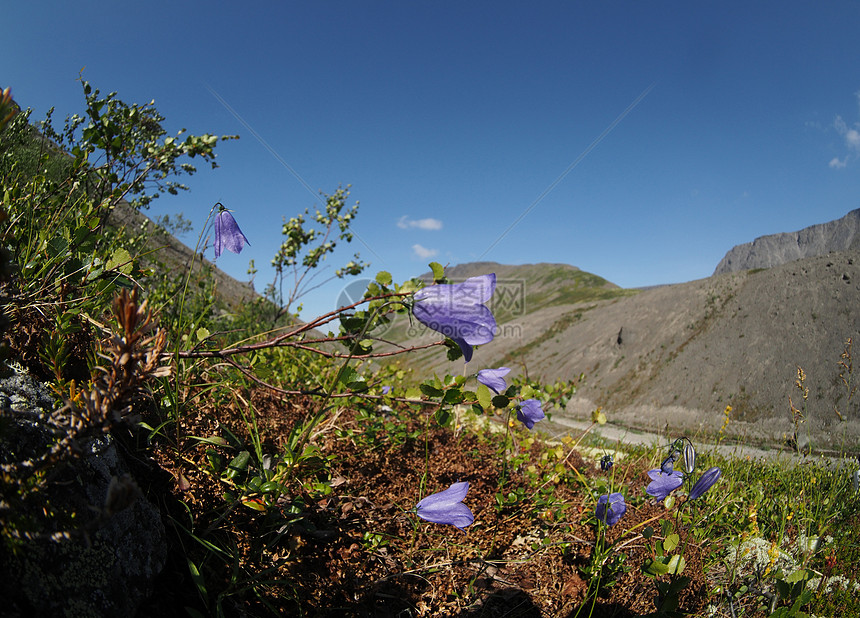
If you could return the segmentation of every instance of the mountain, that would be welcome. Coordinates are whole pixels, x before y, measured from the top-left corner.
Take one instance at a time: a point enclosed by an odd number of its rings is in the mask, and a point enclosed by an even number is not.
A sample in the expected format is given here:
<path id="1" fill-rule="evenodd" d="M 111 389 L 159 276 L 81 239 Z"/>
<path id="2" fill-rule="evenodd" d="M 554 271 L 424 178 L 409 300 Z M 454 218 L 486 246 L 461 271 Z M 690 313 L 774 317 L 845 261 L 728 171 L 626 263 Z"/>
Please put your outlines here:
<path id="1" fill-rule="evenodd" d="M 503 365 L 543 381 L 573 380 L 583 371 L 587 379 L 564 411 L 553 411 L 557 417 L 588 421 L 592 409 L 602 406 L 612 423 L 674 436 L 719 433 L 726 406 L 732 406 L 725 436 L 741 442 L 778 446 L 795 437 L 790 402 L 805 413 L 798 442 L 831 449 L 857 444 L 860 432 L 860 396 L 848 397 L 852 376 L 839 363 L 852 364 L 851 358 L 842 357 L 848 337 L 856 339 L 860 328 L 860 248 L 846 251 L 801 259 L 768 269 L 725 274 L 691 282 L 635 292 L 614 289 L 612 297 L 583 299 L 571 302 L 526 303 L 524 313 L 499 321 L 499 332 L 492 342 L 477 349 L 466 373 Z M 540 297 L 553 285 L 547 266 L 511 267 L 485 264 L 457 267 L 464 274 L 504 273 L 517 272 L 521 275 L 525 298 Z M 405 358 L 419 377 L 431 373 L 462 373 L 463 361 L 450 362 L 438 347 Z M 580 270 L 560 265 L 551 265 L 560 287 Z M 427 343 L 439 336 L 413 328 L 411 343 Z M 807 400 L 795 385 L 798 365 L 804 370 L 804 387 L 809 389 Z M 834 405 L 845 420 L 839 421 Z"/>
<path id="2" fill-rule="evenodd" d="M 714 273 L 716 275 L 758 268 L 770 268 L 793 260 L 820 255 L 825 255 L 829 252 L 860 248 L 860 209 L 856 209 L 837 220 L 811 226 L 795 232 L 773 234 L 760 237 L 751 242 L 735 246 L 721 260 Z"/>
<path id="3" fill-rule="evenodd" d="M 634 293 L 629 290 L 625 290 L 601 277 L 567 264 L 542 263 L 519 265 L 505 265 L 494 262 L 476 262 L 451 266 L 444 271 L 451 282 L 463 281 L 467 278 L 492 272 L 497 276 L 497 291 L 491 303 L 495 314 L 503 319 L 509 316 L 522 315 L 546 307 L 602 298 L 613 298 Z M 428 272 L 418 278 L 432 282 L 432 274 Z"/>
<path id="4" fill-rule="evenodd" d="M 503 333 L 506 324 L 513 324 L 527 316 L 532 316 L 561 307 L 568 307 L 572 304 L 625 297 L 637 293 L 633 290 L 625 290 L 603 278 L 570 265 L 545 263 L 518 265 L 505 265 L 493 262 L 475 262 L 446 267 L 445 274 L 452 283 L 460 282 L 470 277 L 491 273 L 496 273 L 496 287 L 494 295 L 488 303 Z M 439 339 L 438 335 L 417 322 L 405 318 L 394 320 L 385 331 L 372 333 L 389 342 L 394 342 L 394 347 L 426 344 Z M 399 358 L 405 364 L 416 370 L 416 375 L 424 375 L 432 371 L 445 372 L 445 366 L 450 364 L 445 359 L 445 354 L 437 348 L 424 349 Z M 432 274 L 428 272 L 418 277 L 426 281 L 432 281 Z"/>

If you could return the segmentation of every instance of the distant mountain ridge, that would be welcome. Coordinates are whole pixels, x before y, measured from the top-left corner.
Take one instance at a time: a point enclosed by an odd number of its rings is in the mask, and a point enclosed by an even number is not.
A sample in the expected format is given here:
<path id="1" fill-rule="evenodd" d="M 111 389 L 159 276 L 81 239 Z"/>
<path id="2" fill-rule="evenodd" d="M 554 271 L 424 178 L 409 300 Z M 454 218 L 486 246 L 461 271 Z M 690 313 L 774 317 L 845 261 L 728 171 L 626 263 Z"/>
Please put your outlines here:
<path id="1" fill-rule="evenodd" d="M 830 222 L 813 225 L 795 232 L 781 233 L 762 236 L 750 242 L 735 246 L 727 252 L 714 271 L 714 275 L 760 268 L 771 268 L 794 260 L 826 254 L 832 252 L 860 249 L 860 208 L 851 211 L 841 218 Z"/>
<path id="2" fill-rule="evenodd" d="M 606 301 L 634 295 L 637 291 L 623 289 L 601 277 L 567 264 L 541 263 L 535 264 L 509 265 L 492 262 L 474 262 L 445 267 L 445 275 L 454 284 L 470 277 L 496 273 L 496 290 L 488 304 L 499 326 L 559 308 L 566 308 L 578 303 Z M 437 334 L 405 320 L 396 320 L 384 334 L 386 340 L 403 344 L 429 343 L 439 338 Z M 437 348 L 416 351 L 402 358 L 402 362 L 420 372 L 442 370 L 447 361 Z M 542 329 L 551 326 L 538 320 L 530 320 L 530 329 Z M 428 272 L 417 277 L 425 281 L 432 281 L 432 274 Z"/>
<path id="3" fill-rule="evenodd" d="M 453 282 L 462 281 L 470 277 L 491 273 L 496 273 L 498 295 L 494 300 L 494 311 L 498 310 L 502 319 L 535 311 L 545 307 L 589 300 L 605 299 L 629 295 L 636 292 L 623 289 L 602 277 L 567 264 L 549 263 L 510 265 L 493 262 L 473 262 L 446 267 L 445 274 Z M 432 274 L 428 272 L 418 277 L 425 281 L 432 281 Z"/>
<path id="4" fill-rule="evenodd" d="M 595 408 L 601 406 L 611 421 L 626 427 L 665 434 L 667 439 L 684 435 L 720 435 L 742 443 L 775 446 L 793 444 L 834 451 L 860 443 L 860 403 L 851 390 L 851 342 L 860 338 L 860 247 L 837 251 L 831 237 L 854 248 L 860 210 L 836 222 L 757 241 L 756 250 L 784 262 L 770 267 L 758 266 L 694 281 L 637 291 L 620 289 L 600 277 L 563 264 L 501 265 L 493 263 L 464 264 L 445 270 L 452 280 L 496 271 L 499 282 L 497 294 L 521 279 L 526 309 L 513 315 L 504 304 L 493 309 L 500 327 L 493 342 L 477 347 L 473 360 L 464 367 L 467 375 L 485 368 L 504 366 L 542 381 L 571 380 L 584 373 L 587 378 L 564 411 L 555 410 L 556 419 L 588 423 Z M 452 362 L 436 347 L 402 357 L 402 362 L 416 370 L 416 376 L 463 372 L 463 359 Z M 417 345 L 439 339 L 437 333 L 419 331 L 389 338 Z M 804 408 L 804 421 L 795 436 L 790 403 Z M 808 400 L 796 387 L 798 366 L 803 368 Z M 827 254 L 794 259 L 793 247 Z"/>

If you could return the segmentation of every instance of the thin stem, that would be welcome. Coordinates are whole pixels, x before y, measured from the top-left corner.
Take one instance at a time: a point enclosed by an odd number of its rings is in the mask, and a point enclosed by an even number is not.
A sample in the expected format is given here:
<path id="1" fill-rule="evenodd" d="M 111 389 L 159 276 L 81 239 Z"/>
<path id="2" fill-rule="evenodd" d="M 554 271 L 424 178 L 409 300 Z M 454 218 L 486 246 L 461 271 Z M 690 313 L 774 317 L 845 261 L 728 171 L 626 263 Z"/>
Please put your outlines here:
<path id="1" fill-rule="evenodd" d="M 323 400 L 320 403 L 320 409 L 314 417 L 311 422 L 303 431 L 301 435 L 294 451 L 297 455 L 293 459 L 293 466 L 296 465 L 301 455 L 314 427 L 318 424 L 328 410 L 327 403 L 332 397 L 333 392 L 350 361 L 355 355 L 353 351 L 355 346 L 350 348 L 350 352 L 338 369 L 334 377 L 330 388 L 326 390 Z M 390 301 L 374 309 L 374 312 L 364 324 L 360 333 L 355 338 L 356 343 L 361 341 L 366 333 L 369 326 L 376 317 L 381 309 L 398 301 Z"/>

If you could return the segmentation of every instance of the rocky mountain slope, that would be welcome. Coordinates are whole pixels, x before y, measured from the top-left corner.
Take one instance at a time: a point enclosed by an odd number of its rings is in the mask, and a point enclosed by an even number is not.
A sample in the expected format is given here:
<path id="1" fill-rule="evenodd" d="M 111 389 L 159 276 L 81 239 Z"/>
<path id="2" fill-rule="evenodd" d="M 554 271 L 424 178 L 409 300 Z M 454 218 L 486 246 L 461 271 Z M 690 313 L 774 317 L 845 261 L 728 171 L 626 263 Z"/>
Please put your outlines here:
<path id="1" fill-rule="evenodd" d="M 577 303 L 625 297 L 635 294 L 635 290 L 625 290 L 603 278 L 570 265 L 544 263 L 520 265 L 505 265 L 493 262 L 476 262 L 447 267 L 445 272 L 450 282 L 457 283 L 474 276 L 495 272 L 497 279 L 496 290 L 488 305 L 504 331 L 508 323 L 518 330 L 523 317 L 530 316 L 529 328 L 535 331 L 551 327 L 550 323 L 542 323 L 539 316 L 546 314 L 553 315 L 553 307 L 567 307 Z M 429 343 L 439 339 L 438 335 L 417 322 L 402 317 L 393 321 L 385 332 L 373 332 L 374 336 L 403 345 L 417 345 Z M 424 375 L 428 372 L 444 372 L 451 368 L 446 368 L 445 354 L 436 348 L 414 352 L 406 357 L 399 357 L 404 363 L 416 370 L 416 375 Z M 426 273 L 418 277 L 426 281 L 432 281 L 432 273 Z"/>
<path id="2" fill-rule="evenodd" d="M 860 209 L 856 209 L 837 220 L 811 226 L 795 232 L 774 234 L 760 237 L 751 242 L 735 246 L 724 257 L 718 265 L 714 273 L 716 275 L 758 268 L 768 268 L 794 260 L 825 254 L 835 251 L 843 251 L 851 249 L 860 249 Z"/>
<path id="3" fill-rule="evenodd" d="M 478 349 L 467 372 L 504 365 L 546 381 L 573 379 L 584 371 L 587 380 L 563 414 L 572 419 L 587 419 L 594 408 L 602 406 L 612 421 L 630 427 L 674 435 L 718 434 L 726 406 L 732 406 L 726 436 L 747 443 L 781 446 L 796 438 L 789 399 L 806 414 L 797 437 L 802 448 L 811 441 L 814 448 L 839 449 L 844 440 L 853 447 L 860 435 L 860 396 L 847 397 L 851 376 L 839 365 L 849 337 L 857 340 L 860 329 L 860 249 L 794 261 L 769 269 L 725 274 L 683 284 L 644 290 L 635 295 L 545 306 L 502 322 L 496 340 Z M 422 359 L 421 372 L 460 373 L 464 361 L 450 362 L 435 348 Z M 798 366 L 803 367 L 807 399 L 795 385 Z M 848 388 L 840 377 L 840 370 L 849 382 Z"/>

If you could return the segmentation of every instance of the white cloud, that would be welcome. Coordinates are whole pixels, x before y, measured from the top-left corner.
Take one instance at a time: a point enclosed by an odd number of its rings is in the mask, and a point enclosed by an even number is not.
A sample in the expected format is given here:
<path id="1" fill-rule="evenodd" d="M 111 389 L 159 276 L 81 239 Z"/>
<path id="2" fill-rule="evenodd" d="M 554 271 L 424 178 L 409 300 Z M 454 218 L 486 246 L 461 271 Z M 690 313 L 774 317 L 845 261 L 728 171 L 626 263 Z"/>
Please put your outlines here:
<path id="1" fill-rule="evenodd" d="M 836 169 L 841 169 L 846 167 L 847 163 L 845 160 L 841 160 L 835 157 L 829 162 L 829 167 Z"/>
<path id="2" fill-rule="evenodd" d="M 419 244 L 414 244 L 412 247 L 414 254 L 419 258 L 423 259 L 427 259 L 437 256 L 438 250 L 434 249 L 430 249 L 426 248 Z"/>
<path id="3" fill-rule="evenodd" d="M 443 226 L 442 221 L 432 218 L 427 218 L 415 220 L 405 215 L 397 221 L 397 226 L 402 229 L 419 228 L 417 229 L 436 231 L 441 230 Z"/>
<path id="4" fill-rule="evenodd" d="M 848 147 L 856 150 L 860 150 L 860 132 L 855 128 L 850 128 L 841 116 L 837 116 L 834 122 L 834 127 L 839 134 L 843 136 Z"/>

